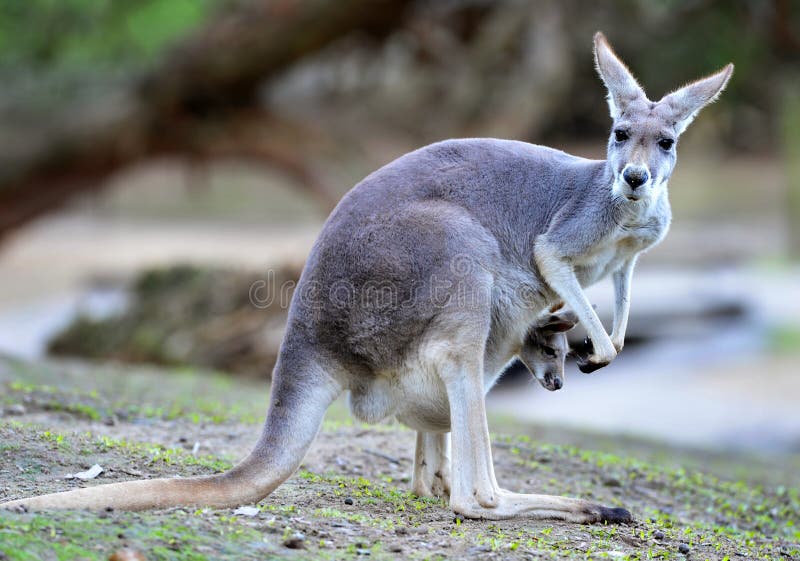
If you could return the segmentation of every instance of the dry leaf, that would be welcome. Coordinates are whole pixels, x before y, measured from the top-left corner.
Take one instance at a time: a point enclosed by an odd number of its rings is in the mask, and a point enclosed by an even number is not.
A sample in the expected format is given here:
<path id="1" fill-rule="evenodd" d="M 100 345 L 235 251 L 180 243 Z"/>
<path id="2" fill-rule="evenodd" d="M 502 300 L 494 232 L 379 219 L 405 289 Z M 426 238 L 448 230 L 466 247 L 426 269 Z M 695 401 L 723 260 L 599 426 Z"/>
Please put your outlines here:
<path id="1" fill-rule="evenodd" d="M 234 510 L 233 514 L 235 515 L 252 517 L 257 515 L 260 513 L 260 509 L 256 507 L 250 506 L 243 506 Z"/>
<path id="2" fill-rule="evenodd" d="M 90 480 L 95 478 L 101 474 L 104 470 L 99 464 L 95 464 L 88 469 L 88 470 L 81 472 L 66 475 L 64 479 L 71 479 Z"/>

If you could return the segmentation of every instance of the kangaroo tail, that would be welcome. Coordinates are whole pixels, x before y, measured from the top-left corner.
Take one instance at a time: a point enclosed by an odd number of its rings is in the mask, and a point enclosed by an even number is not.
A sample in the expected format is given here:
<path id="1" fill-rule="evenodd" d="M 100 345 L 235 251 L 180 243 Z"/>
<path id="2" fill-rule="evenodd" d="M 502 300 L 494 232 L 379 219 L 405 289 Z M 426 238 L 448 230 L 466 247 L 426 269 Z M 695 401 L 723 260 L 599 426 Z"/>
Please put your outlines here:
<path id="1" fill-rule="evenodd" d="M 316 362 L 289 360 L 283 355 L 274 371 L 270 406 L 261 437 L 251 452 L 243 461 L 227 472 L 211 476 L 141 480 L 101 485 L 2 503 L 0 509 L 44 510 L 69 509 L 102 510 L 112 508 L 118 510 L 139 510 L 185 506 L 233 507 L 257 502 L 266 497 L 296 470 L 317 433 L 329 404 L 341 393 L 341 386 L 328 375 Z"/>

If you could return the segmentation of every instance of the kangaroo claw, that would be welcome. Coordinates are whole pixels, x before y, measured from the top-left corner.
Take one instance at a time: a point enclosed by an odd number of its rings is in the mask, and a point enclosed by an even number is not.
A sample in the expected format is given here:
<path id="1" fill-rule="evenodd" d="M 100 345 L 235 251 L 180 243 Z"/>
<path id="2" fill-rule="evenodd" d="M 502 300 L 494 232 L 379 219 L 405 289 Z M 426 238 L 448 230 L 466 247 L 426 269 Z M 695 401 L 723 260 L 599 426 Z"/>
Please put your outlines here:
<path id="1" fill-rule="evenodd" d="M 587 374 L 595 371 L 608 365 L 609 361 L 599 362 L 593 362 L 591 359 L 594 352 L 594 347 L 590 338 L 586 337 L 582 343 L 572 349 L 572 353 L 576 358 L 577 365 L 580 371 Z"/>
<path id="2" fill-rule="evenodd" d="M 578 367 L 581 372 L 586 374 L 591 373 L 595 371 L 608 365 L 610 362 L 606 361 L 598 363 L 588 362 L 584 362 L 578 361 Z"/>
<path id="3" fill-rule="evenodd" d="M 574 356 L 578 361 L 588 361 L 589 356 L 593 353 L 594 349 L 591 339 L 587 336 L 582 342 L 574 346 L 570 350 L 570 354 Z"/>

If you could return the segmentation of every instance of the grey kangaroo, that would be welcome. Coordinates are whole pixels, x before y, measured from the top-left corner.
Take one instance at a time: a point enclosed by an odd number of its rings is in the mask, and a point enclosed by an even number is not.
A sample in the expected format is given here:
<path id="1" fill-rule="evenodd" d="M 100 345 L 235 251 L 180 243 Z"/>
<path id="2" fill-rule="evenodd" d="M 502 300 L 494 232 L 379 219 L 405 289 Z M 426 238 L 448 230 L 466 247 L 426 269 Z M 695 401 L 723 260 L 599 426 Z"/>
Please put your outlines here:
<path id="1" fill-rule="evenodd" d="M 448 492 L 451 510 L 468 518 L 501 519 L 519 516 L 560 519 L 582 523 L 631 521 L 630 512 L 573 498 L 508 492 L 499 486 L 494 473 L 484 397 L 506 364 L 518 353 L 531 324 L 546 310 L 563 301 L 586 328 L 592 344 L 578 364 L 586 372 L 608 365 L 623 347 L 629 309 L 631 277 L 638 255 L 658 243 L 668 231 L 671 215 L 666 186 L 676 162 L 676 141 L 700 110 L 719 96 L 734 70 L 731 64 L 652 103 L 601 34 L 594 38 L 595 65 L 607 88 L 612 121 L 607 160 L 595 161 L 524 142 L 493 139 L 446 140 L 406 154 L 365 178 L 342 199 L 327 221 L 313 247 L 290 306 L 287 328 L 274 372 L 271 400 L 261 438 L 247 458 L 228 472 L 214 476 L 115 483 L 9 502 L 1 506 L 30 508 L 143 509 L 185 505 L 228 507 L 262 500 L 294 472 L 317 433 L 327 406 L 347 390 L 354 416 L 370 423 L 392 416 L 418 432 L 414 487 L 419 493 Z M 608 335 L 581 288 L 612 275 L 616 298 L 612 334 Z"/>

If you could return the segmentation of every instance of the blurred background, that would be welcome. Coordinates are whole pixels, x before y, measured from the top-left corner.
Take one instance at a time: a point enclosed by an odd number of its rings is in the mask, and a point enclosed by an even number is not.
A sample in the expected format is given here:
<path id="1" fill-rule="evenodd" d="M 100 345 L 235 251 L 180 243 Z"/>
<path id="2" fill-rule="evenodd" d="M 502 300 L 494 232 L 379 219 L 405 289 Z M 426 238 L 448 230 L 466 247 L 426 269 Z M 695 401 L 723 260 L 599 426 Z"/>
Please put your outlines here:
<path id="1" fill-rule="evenodd" d="M 635 276 L 628 346 L 613 365 L 589 377 L 569 364 L 565 389 L 549 394 L 523 374 L 510 375 L 489 397 L 490 414 L 507 425 L 528 423 L 650 438 L 693 447 L 781 454 L 800 454 L 800 4 L 791 0 L 622 0 L 600 3 L 589 0 L 6 0 L 0 4 L 0 348 L 6 360 L 116 361 L 202 368 L 268 380 L 285 321 L 285 299 L 327 214 L 350 187 L 371 171 L 416 147 L 448 137 L 494 136 L 550 145 L 585 157 L 602 158 L 610 124 L 604 90 L 592 67 L 591 37 L 602 29 L 653 99 L 733 61 L 737 70 L 721 101 L 706 109 L 680 141 L 678 165 L 670 186 L 675 221 L 665 242 L 642 259 Z M 611 283 L 602 283 L 589 293 L 607 321 L 612 313 Z M 281 297 L 262 298 L 265 286 L 281 287 Z"/>

